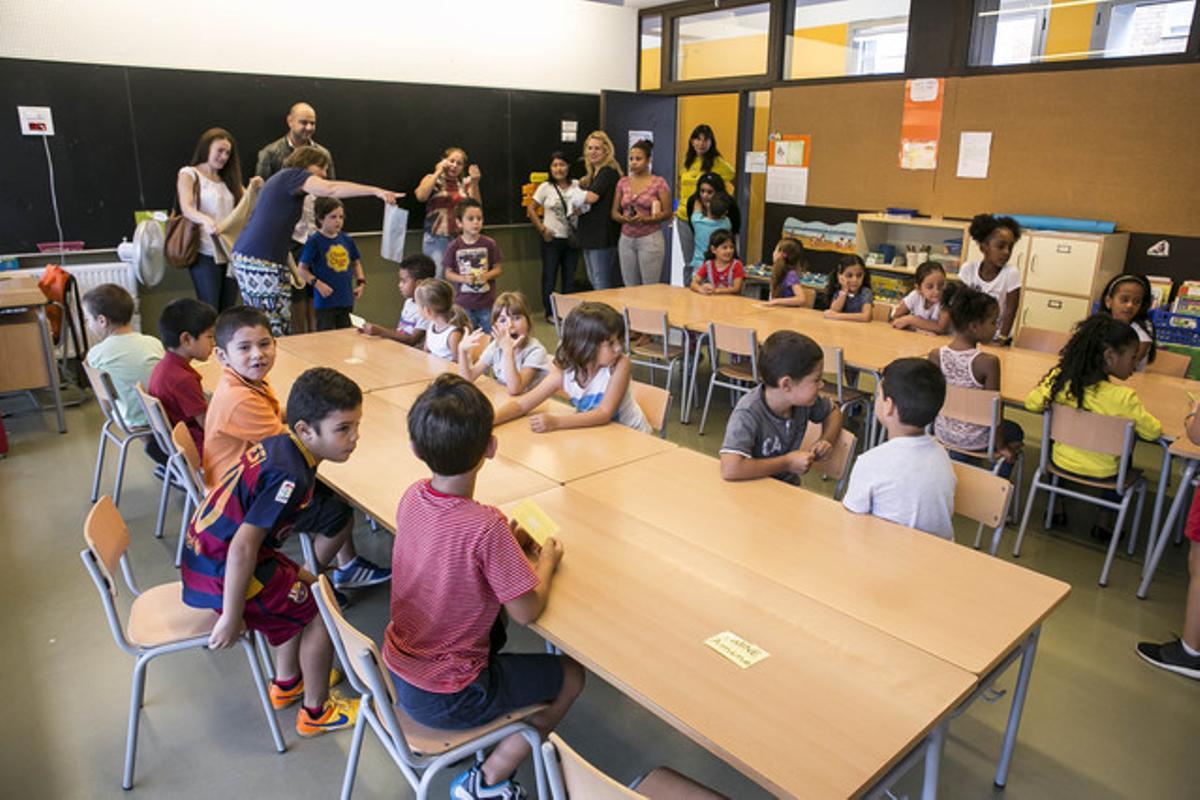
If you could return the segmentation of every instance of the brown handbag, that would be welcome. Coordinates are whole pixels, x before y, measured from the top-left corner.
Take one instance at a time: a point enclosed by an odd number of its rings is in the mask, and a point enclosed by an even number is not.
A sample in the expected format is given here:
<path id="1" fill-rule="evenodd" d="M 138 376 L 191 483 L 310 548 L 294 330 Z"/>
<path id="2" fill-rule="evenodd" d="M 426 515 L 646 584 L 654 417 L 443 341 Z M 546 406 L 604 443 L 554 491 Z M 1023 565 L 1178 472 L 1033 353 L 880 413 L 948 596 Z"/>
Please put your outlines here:
<path id="1" fill-rule="evenodd" d="M 178 196 L 165 226 L 165 235 L 164 254 L 168 263 L 179 268 L 188 268 L 197 262 L 200 227 L 181 213 L 180 214 Z M 194 207 L 199 207 L 200 197 L 200 176 L 193 169 L 195 194 Z"/>

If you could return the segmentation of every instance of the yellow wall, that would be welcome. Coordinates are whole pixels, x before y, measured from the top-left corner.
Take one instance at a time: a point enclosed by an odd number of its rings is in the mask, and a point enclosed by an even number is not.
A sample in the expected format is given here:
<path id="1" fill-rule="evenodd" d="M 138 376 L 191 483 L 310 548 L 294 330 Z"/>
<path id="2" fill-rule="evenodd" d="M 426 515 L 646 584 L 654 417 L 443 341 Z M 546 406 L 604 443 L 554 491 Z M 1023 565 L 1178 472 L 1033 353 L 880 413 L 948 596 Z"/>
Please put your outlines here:
<path id="1" fill-rule="evenodd" d="M 846 51 L 849 34 L 849 27 L 846 23 L 793 30 L 788 77 L 792 79 L 845 75 Z"/>
<path id="2" fill-rule="evenodd" d="M 1050 60 L 1071 60 L 1087 58 L 1086 54 L 1089 49 L 1096 11 L 1096 2 L 1051 9 L 1048 20 L 1044 55 Z M 1069 0 L 1053 0 L 1056 6 Z"/>
<path id="3" fill-rule="evenodd" d="M 727 161 L 738 170 L 736 155 L 738 120 L 738 93 L 685 96 L 678 97 L 677 116 L 677 153 L 681 165 L 688 146 L 688 137 L 695 126 L 704 123 L 712 127 L 719 149 Z"/>
<path id="4" fill-rule="evenodd" d="M 758 74 L 766 72 L 768 40 L 765 34 L 711 40 L 682 45 L 682 62 L 677 65 L 676 80 L 688 80 Z"/>
<path id="5" fill-rule="evenodd" d="M 640 90 L 655 90 L 660 88 L 661 62 L 661 48 L 640 50 Z"/>
<path id="6" fill-rule="evenodd" d="M 770 253 L 762 254 L 765 201 L 765 175 L 760 173 L 750 175 L 749 214 L 743 214 L 743 221 L 747 234 L 747 243 L 746 263 L 759 262 L 770 258 Z M 768 146 L 771 95 L 771 91 L 759 91 L 752 94 L 753 128 L 751 150 L 766 150 Z"/>

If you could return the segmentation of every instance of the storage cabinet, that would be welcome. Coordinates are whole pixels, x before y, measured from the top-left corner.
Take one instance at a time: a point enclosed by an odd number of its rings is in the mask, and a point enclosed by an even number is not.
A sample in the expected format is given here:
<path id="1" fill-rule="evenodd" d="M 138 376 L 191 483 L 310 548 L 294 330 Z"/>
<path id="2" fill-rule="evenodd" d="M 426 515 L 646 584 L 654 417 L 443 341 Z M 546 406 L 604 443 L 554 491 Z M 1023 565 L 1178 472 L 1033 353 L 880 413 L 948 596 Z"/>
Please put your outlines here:
<path id="1" fill-rule="evenodd" d="M 1052 294 L 1023 288 L 1022 302 L 1014 328 L 1014 332 L 1021 326 L 1026 326 L 1063 332 L 1069 332 L 1076 323 L 1087 316 L 1092 302 L 1086 298 Z"/>

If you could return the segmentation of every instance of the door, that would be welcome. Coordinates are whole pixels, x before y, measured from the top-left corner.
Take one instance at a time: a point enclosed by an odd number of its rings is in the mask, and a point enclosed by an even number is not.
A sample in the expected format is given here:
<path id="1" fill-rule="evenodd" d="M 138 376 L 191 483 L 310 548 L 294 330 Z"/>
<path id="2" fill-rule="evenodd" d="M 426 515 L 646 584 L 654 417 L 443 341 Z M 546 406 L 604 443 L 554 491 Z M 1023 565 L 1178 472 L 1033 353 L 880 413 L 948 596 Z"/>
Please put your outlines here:
<path id="1" fill-rule="evenodd" d="M 1022 309 L 1019 315 L 1019 325 L 1056 331 L 1069 334 L 1078 321 L 1087 317 L 1090 309 L 1090 300 L 1086 298 L 1047 294 L 1042 292 L 1025 290 L 1022 300 Z"/>

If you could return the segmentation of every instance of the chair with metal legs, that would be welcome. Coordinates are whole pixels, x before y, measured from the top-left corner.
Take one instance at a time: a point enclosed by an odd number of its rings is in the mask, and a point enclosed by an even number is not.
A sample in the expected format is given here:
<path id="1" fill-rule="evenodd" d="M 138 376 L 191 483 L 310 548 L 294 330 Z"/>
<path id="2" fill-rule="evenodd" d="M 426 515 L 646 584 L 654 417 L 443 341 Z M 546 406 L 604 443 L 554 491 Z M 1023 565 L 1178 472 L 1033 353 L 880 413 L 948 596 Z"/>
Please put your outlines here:
<path id="1" fill-rule="evenodd" d="M 707 334 L 711 372 L 698 433 L 703 436 L 714 388 L 718 386 L 728 389 L 736 397 L 751 391 L 761 380 L 758 365 L 758 345 L 756 329 L 710 322 Z M 723 363 L 720 358 L 721 353 L 739 357 L 741 361 L 728 360 Z"/>
<path id="2" fill-rule="evenodd" d="M 93 391 L 105 417 L 105 421 L 100 432 L 98 453 L 91 495 L 91 502 L 95 503 L 98 497 L 106 446 L 109 441 L 119 447 L 118 462 L 113 494 L 114 505 L 119 505 L 128 448 L 133 441 L 151 438 L 153 434 L 148 426 L 129 426 L 124 419 L 116 403 L 117 393 L 108 374 L 94 368 L 83 361 L 83 367 Z"/>
<path id="3" fill-rule="evenodd" d="M 180 456 L 173 441 L 171 429 L 165 410 L 157 397 L 150 395 L 142 384 L 138 383 L 135 387 L 139 400 L 146 415 L 155 441 L 162 453 L 166 455 L 167 459 L 163 466 L 162 484 L 155 526 L 155 538 L 162 538 L 167 506 L 169 502 L 170 489 L 173 487 L 185 492 L 185 519 L 187 510 L 186 490 L 175 473 Z"/>

